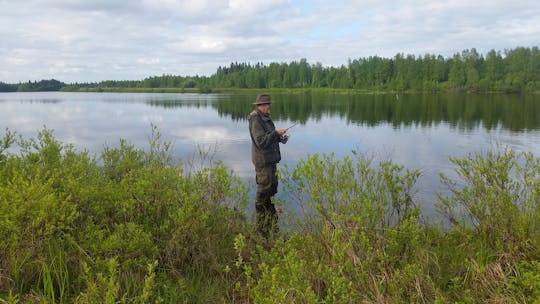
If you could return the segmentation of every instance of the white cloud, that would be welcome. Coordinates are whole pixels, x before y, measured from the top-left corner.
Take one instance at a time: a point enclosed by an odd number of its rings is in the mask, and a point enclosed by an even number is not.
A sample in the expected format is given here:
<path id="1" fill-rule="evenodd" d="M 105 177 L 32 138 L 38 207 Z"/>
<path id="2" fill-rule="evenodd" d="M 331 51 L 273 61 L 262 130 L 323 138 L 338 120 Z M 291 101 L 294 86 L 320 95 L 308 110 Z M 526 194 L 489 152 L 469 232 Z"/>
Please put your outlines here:
<path id="1" fill-rule="evenodd" d="M 290 2 L 286 0 L 261 0 L 257 1 L 247 0 L 229 0 L 228 2 L 229 14 L 236 14 L 240 13 L 242 15 L 252 14 L 253 15 L 262 15 L 267 12 L 267 11 L 284 7 Z M 260 20 L 261 22 L 270 21 L 262 18 Z M 254 19 L 259 19 L 258 17 Z"/>
<path id="2" fill-rule="evenodd" d="M 113 79 L 139 79 L 157 74 L 208 75 L 214 72 L 219 65 L 227 65 L 231 62 L 284 62 L 306 58 L 311 63 L 321 62 L 325 65 L 344 65 L 347 60 L 375 55 L 390 57 L 398 53 L 417 54 L 431 53 L 446 56 L 474 47 L 483 54 L 491 49 L 502 50 L 519 46 L 531 47 L 540 45 L 540 26 L 537 18 L 540 14 L 540 4 L 535 1 L 478 1 L 462 0 L 440 1 L 414 0 L 390 1 L 360 0 L 311 1 L 301 0 L 263 0 L 259 1 L 239 0 L 150 0 L 130 1 L 108 0 L 25 0 L 19 1 L 3 1 L 0 13 L 0 61 L 2 65 L 0 81 L 13 82 L 54 78 L 68 82 Z"/>
<path id="3" fill-rule="evenodd" d="M 223 40 L 220 40 L 219 37 L 207 36 L 199 36 L 195 37 L 189 37 L 184 40 L 171 44 L 176 51 L 187 53 L 221 53 L 226 49 L 226 45 Z"/>
<path id="4" fill-rule="evenodd" d="M 160 59 L 158 58 L 139 58 L 138 57 L 137 62 L 144 65 L 155 65 L 160 64 Z"/>
<path id="5" fill-rule="evenodd" d="M 141 5 L 142 9 L 148 12 L 159 14 L 162 16 L 168 17 L 174 19 L 180 19 L 177 21 L 185 21 L 190 20 L 191 22 L 205 16 L 211 16 L 213 12 L 222 10 L 226 8 L 226 1 L 191 0 L 183 0 L 179 1 L 171 0 L 142 0 Z"/>
<path id="6" fill-rule="evenodd" d="M 16 66 L 21 65 L 26 65 L 32 62 L 31 58 L 26 54 L 27 52 L 23 49 L 14 49 L 11 54 L 7 55 L 8 56 L 4 59 L 8 62 L 6 63 L 12 64 Z"/>

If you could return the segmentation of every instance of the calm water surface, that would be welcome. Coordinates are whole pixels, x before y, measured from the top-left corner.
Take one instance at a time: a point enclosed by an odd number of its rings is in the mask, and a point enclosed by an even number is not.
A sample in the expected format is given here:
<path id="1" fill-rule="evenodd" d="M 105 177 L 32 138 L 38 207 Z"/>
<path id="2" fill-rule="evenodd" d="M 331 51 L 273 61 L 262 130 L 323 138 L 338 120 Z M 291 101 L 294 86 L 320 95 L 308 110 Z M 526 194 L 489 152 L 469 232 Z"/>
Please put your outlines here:
<path id="1" fill-rule="evenodd" d="M 436 194 L 444 191 L 439 179 L 439 172 L 453 176 L 453 168 L 447 157 L 461 157 L 471 153 L 484 153 L 502 146 L 539 155 L 540 147 L 540 96 L 492 95 L 339 95 L 316 93 L 300 94 L 275 94 L 271 113 L 277 127 L 285 127 L 298 123 L 290 132 L 292 138 L 282 148 L 282 162 L 292 167 L 301 159 L 312 153 L 334 153 L 337 158 L 350 155 L 352 150 L 377 159 L 390 159 L 408 168 L 421 170 L 422 174 L 417 185 L 417 200 L 421 202 L 427 214 L 432 213 Z M 0 93 L 0 136 L 7 128 L 27 138 L 35 137 L 42 128 L 51 129 L 60 142 L 73 144 L 76 149 L 98 154 L 105 146 L 116 147 L 122 138 L 141 148 L 147 148 L 153 125 L 157 127 L 165 141 L 172 142 L 174 157 L 181 161 L 197 160 L 199 151 L 206 151 L 215 159 L 221 160 L 254 189 L 254 173 L 250 158 L 251 149 L 246 117 L 253 107 L 254 95 L 206 94 L 87 93 L 40 92 L 36 93 Z"/>

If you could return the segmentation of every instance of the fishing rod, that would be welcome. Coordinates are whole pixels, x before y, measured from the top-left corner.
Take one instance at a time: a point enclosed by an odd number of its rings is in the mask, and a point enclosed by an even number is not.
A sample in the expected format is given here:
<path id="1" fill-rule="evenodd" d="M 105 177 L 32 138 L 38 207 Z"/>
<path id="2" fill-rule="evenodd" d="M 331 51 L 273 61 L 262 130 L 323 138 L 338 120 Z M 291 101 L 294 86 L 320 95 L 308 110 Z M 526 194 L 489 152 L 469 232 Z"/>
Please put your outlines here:
<path id="1" fill-rule="evenodd" d="M 286 129 L 287 131 L 299 123 L 295 123 L 287 128 Z"/>
<path id="2" fill-rule="evenodd" d="M 289 134 L 283 134 L 280 139 L 281 143 L 286 144 L 290 136 Z M 286 131 L 284 132 L 286 132 L 290 129 L 296 125 L 298 124 L 296 123 L 294 123 L 294 124 L 290 126 L 285 129 Z"/>

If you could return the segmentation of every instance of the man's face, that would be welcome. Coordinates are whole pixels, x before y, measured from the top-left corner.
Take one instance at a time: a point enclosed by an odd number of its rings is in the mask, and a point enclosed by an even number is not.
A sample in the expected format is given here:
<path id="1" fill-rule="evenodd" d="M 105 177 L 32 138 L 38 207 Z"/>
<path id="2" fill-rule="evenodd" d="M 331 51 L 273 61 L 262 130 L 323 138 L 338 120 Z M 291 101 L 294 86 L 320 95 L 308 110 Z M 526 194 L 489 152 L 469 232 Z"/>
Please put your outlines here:
<path id="1" fill-rule="evenodd" d="M 263 113 L 269 113 L 271 106 L 271 104 L 262 104 L 264 105 L 259 105 L 259 110 Z"/>

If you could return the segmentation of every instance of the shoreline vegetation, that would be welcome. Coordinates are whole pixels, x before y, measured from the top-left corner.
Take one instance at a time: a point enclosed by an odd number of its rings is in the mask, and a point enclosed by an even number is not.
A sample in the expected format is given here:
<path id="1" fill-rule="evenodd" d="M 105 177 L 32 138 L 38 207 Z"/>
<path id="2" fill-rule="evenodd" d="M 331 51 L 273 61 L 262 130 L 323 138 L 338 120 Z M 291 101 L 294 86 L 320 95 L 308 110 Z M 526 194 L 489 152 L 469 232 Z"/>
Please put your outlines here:
<path id="1" fill-rule="evenodd" d="M 310 155 L 292 168 L 282 168 L 279 173 L 285 197 L 275 202 L 285 210 L 294 205 L 302 214 L 281 213 L 282 229 L 272 240 L 267 241 L 255 235 L 246 208 L 251 202 L 246 185 L 219 161 L 207 162 L 202 158 L 201 165 L 172 162 L 169 143 L 163 141 L 157 128 L 153 127 L 148 146 L 141 148 L 121 139 L 118 148 L 104 147 L 101 153 L 93 155 L 56 141 L 52 130 L 43 129 L 36 138 L 24 139 L 7 129 L 0 138 L 0 303 L 538 303 L 540 299 L 540 158 L 503 148 L 484 154 L 452 159 L 457 179 L 440 176 L 450 192 L 435 202 L 441 217 L 439 221 L 426 222 L 416 201 L 415 184 L 420 174 L 389 161 L 376 162 L 356 154 L 339 159 L 331 155 Z"/>
<path id="2" fill-rule="evenodd" d="M 351 60 L 338 67 L 325 67 L 320 63 L 308 63 L 306 59 L 284 63 L 233 63 L 225 67 L 218 67 L 215 73 L 209 76 L 185 76 L 167 75 L 148 77 L 142 80 L 110 80 L 88 83 L 65 83 L 54 79 L 11 84 L 0 82 L 0 92 L 68 91 L 73 92 L 148 92 L 171 93 L 217 93 L 251 89 L 258 90 L 326 90 L 345 93 L 410 93 L 461 92 L 484 93 L 540 93 L 540 51 L 538 47 L 517 47 L 502 52 L 493 50 L 484 55 L 478 53 L 475 48 L 464 50 L 448 58 L 430 54 L 417 56 L 413 55 L 397 54 L 391 58 L 373 56 Z"/>

